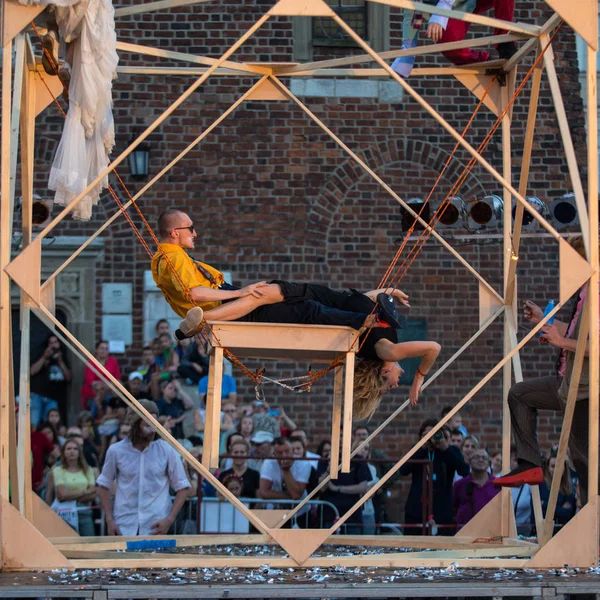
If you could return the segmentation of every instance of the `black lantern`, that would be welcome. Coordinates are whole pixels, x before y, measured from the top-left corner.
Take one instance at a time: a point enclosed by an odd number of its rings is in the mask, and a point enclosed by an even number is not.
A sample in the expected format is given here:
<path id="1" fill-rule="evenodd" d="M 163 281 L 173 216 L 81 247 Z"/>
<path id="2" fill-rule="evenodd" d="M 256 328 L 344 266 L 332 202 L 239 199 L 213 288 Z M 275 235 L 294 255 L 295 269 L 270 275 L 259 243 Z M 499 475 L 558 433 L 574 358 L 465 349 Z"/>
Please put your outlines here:
<path id="1" fill-rule="evenodd" d="M 149 166 L 149 157 L 150 147 L 143 142 L 135 148 L 128 156 L 129 167 L 131 176 L 136 179 L 143 179 L 148 176 Z M 135 137 L 131 138 L 130 145 L 135 141 Z"/>

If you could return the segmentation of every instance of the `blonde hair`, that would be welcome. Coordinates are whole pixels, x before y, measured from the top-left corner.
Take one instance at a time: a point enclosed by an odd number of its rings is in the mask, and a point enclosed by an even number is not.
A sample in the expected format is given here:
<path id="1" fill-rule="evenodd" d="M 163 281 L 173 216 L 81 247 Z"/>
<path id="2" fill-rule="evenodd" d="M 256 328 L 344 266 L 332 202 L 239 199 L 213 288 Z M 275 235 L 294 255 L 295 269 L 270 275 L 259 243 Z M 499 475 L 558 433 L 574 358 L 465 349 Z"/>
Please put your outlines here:
<path id="1" fill-rule="evenodd" d="M 353 415 L 354 420 L 358 420 L 369 419 L 375 412 L 386 389 L 387 385 L 386 381 L 381 372 L 384 364 L 382 361 L 357 360 L 355 365 L 354 378 Z"/>

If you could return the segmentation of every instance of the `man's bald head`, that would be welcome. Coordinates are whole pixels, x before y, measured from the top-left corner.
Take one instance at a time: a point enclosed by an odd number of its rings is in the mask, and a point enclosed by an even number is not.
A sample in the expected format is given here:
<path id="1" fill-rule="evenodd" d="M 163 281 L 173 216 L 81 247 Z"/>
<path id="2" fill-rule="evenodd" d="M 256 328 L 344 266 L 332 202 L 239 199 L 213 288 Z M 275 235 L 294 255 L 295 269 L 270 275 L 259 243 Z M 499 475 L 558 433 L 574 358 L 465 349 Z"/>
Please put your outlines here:
<path id="1" fill-rule="evenodd" d="M 159 235 L 162 240 L 167 240 L 169 237 L 172 230 L 180 225 L 181 222 L 187 217 L 187 213 L 184 211 L 175 207 L 171 207 L 161 213 L 158 219 L 158 227 Z"/>

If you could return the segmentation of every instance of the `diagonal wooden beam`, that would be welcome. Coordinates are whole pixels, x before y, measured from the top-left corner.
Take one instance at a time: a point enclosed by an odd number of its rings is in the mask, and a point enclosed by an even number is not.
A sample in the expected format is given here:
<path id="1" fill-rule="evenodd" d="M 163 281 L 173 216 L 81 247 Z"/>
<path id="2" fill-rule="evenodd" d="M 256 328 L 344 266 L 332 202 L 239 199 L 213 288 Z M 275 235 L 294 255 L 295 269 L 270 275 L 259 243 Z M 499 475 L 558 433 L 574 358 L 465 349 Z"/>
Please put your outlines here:
<path id="1" fill-rule="evenodd" d="M 436 44 L 419 46 L 415 48 L 392 50 L 379 53 L 380 57 L 385 60 L 395 59 L 399 57 L 435 54 L 451 50 L 484 46 L 505 42 L 522 40 L 525 36 L 516 34 L 506 34 L 499 36 L 490 36 Z M 369 54 L 305 63 L 292 66 L 282 66 L 273 70 L 273 74 L 283 77 L 296 73 L 313 70 L 347 66 L 372 62 L 374 58 Z"/>
<path id="2" fill-rule="evenodd" d="M 582 236 L 588 257 L 590 250 L 589 239 L 589 221 L 584 193 L 576 155 L 571 135 L 567 116 L 554 63 L 553 52 L 545 52 L 543 59 L 557 117 L 567 163 L 581 227 Z M 541 41 L 544 45 L 549 43 L 548 36 L 542 36 Z"/>
<path id="3" fill-rule="evenodd" d="M 121 51 L 169 59 L 177 61 L 188 62 L 205 65 L 212 67 L 216 65 L 242 73 L 251 73 L 259 75 L 264 75 L 272 73 L 272 69 L 255 65 L 248 65 L 231 61 L 193 55 L 191 54 L 179 52 L 141 45 L 122 42 L 117 42 L 117 49 Z"/>

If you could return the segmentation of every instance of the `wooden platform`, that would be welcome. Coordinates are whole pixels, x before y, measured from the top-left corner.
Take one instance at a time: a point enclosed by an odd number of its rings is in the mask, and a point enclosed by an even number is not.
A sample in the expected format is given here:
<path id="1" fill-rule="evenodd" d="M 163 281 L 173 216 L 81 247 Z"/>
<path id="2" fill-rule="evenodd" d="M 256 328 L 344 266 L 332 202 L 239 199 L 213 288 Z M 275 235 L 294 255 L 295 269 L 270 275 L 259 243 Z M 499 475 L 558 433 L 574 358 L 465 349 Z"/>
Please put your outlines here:
<path id="1" fill-rule="evenodd" d="M 314 325 L 234 322 L 220 321 L 210 323 L 212 328 L 211 343 L 230 349 L 238 358 L 257 358 L 269 360 L 308 360 L 312 362 L 329 362 L 350 351 L 359 332 L 349 327 Z"/>
<path id="2" fill-rule="evenodd" d="M 322 570 L 318 572 L 298 570 L 279 574 L 275 571 L 227 570 L 193 570 L 79 571 L 73 574 L 55 573 L 45 574 L 32 572 L 0 574 L 0 598 L 89 598 L 93 600 L 159 598 L 275 598 L 284 599 L 317 598 L 523 598 L 565 600 L 569 599 L 600 599 L 600 574 L 568 572 L 552 574 L 520 571 L 466 570 L 444 572 L 439 570 L 362 570 L 358 573 Z"/>

